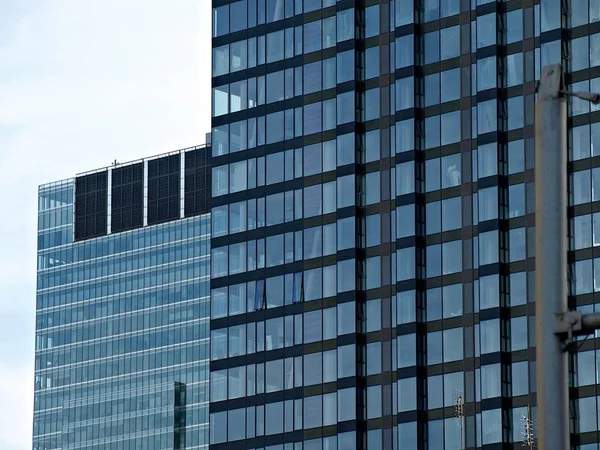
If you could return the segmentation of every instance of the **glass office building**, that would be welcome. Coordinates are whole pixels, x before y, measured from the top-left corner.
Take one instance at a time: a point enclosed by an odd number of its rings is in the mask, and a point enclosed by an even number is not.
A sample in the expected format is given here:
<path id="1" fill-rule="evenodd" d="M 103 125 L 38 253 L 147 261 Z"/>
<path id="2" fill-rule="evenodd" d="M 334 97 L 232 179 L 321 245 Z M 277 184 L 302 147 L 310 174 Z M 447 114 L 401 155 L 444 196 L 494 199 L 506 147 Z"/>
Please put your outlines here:
<path id="1" fill-rule="evenodd" d="M 210 199 L 210 147 L 196 147 L 132 163 L 122 164 L 80 175 L 72 179 L 40 186 L 38 214 L 38 258 L 33 445 L 34 450 L 66 449 L 113 450 L 142 449 L 198 449 L 208 447 L 208 411 L 210 218 L 208 206 Z"/>
<path id="2" fill-rule="evenodd" d="M 600 91 L 600 0 L 237 0 L 213 0 L 212 78 L 213 114 L 210 443 L 213 449 L 321 450 L 346 449 L 454 450 L 462 448 L 506 449 L 520 447 L 528 408 L 535 424 L 534 238 L 534 107 L 536 82 L 544 65 L 562 62 L 570 90 Z M 570 304 L 584 311 L 597 310 L 595 293 L 600 290 L 600 253 L 594 248 L 600 244 L 600 113 L 597 106 L 569 98 L 570 254 Z M 571 412 L 574 449 L 598 450 L 598 349 L 594 338 L 582 341 L 571 362 Z"/>

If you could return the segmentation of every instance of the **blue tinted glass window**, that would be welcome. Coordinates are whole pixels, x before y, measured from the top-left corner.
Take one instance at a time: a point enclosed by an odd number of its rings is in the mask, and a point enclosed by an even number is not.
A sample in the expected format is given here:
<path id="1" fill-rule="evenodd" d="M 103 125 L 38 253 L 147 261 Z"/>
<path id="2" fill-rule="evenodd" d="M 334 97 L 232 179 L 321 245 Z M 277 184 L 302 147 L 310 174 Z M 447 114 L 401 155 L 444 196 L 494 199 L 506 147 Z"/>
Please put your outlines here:
<path id="1" fill-rule="evenodd" d="M 438 233 L 441 231 L 441 211 L 440 209 L 441 205 L 439 201 L 435 202 L 430 202 L 426 204 L 426 235 Z"/>
<path id="2" fill-rule="evenodd" d="M 323 19 L 322 24 L 322 45 L 323 49 L 332 47 L 336 45 L 336 21 L 335 17 L 331 17 Z"/>
<path id="3" fill-rule="evenodd" d="M 461 141 L 460 140 L 460 134 L 461 128 L 460 121 L 461 115 L 460 111 L 454 111 L 441 115 L 441 145 L 445 145 Z"/>
<path id="4" fill-rule="evenodd" d="M 284 71 L 280 71 L 276 72 L 267 74 L 267 103 L 271 103 L 283 100 L 284 98 Z"/>
<path id="5" fill-rule="evenodd" d="M 424 81 L 425 102 L 425 106 L 429 106 L 437 104 L 440 102 L 440 73 L 435 73 L 430 75 L 425 76 Z"/>
<path id="6" fill-rule="evenodd" d="M 440 116 L 432 116 L 425 119 L 425 148 L 428 149 L 440 146 Z"/>
<path id="7" fill-rule="evenodd" d="M 365 8 L 365 36 L 366 38 L 374 36 L 379 34 L 379 5 L 376 5 Z"/>
<path id="8" fill-rule="evenodd" d="M 506 40 L 508 44 L 516 42 L 520 42 L 523 38 L 523 18 L 522 9 L 517 9 L 507 13 L 506 16 Z"/>
<path id="9" fill-rule="evenodd" d="M 459 13 L 459 0 L 440 0 L 440 17 L 442 18 L 451 16 Z"/>
<path id="10" fill-rule="evenodd" d="M 571 42 L 571 70 L 574 71 L 584 69 L 589 66 L 589 60 L 588 37 L 586 36 L 574 39 Z"/>
<path id="11" fill-rule="evenodd" d="M 454 197 L 442 201 L 441 205 L 442 209 L 442 231 L 448 231 L 461 228 L 462 224 L 461 223 L 462 217 L 461 210 L 461 206 L 462 202 L 461 197 Z"/>
<path id="12" fill-rule="evenodd" d="M 510 275 L 510 306 L 516 306 L 528 303 L 527 302 L 526 272 L 518 272 Z"/>
<path id="13" fill-rule="evenodd" d="M 321 20 L 316 20 L 318 21 L 311 22 L 304 25 L 304 53 L 309 53 L 320 50 L 322 41 L 321 34 Z"/>
<path id="14" fill-rule="evenodd" d="M 512 380 L 511 384 L 512 390 L 512 395 L 515 396 L 525 395 L 529 393 L 528 383 L 529 379 L 528 370 L 528 363 L 529 362 L 525 361 L 520 362 L 512 363 L 511 367 L 512 369 Z"/>
<path id="15" fill-rule="evenodd" d="M 355 259 L 350 260 L 338 261 L 337 266 L 337 273 L 338 293 L 350 291 L 355 289 L 356 266 Z"/>
<path id="16" fill-rule="evenodd" d="M 242 41 L 236 42 L 230 44 L 230 71 L 234 72 L 246 69 L 247 67 L 247 44 L 246 39 Z"/>
<path id="17" fill-rule="evenodd" d="M 430 365 L 438 364 L 442 362 L 442 334 L 441 330 L 436 332 L 431 332 L 427 333 L 427 364 Z"/>
<path id="18" fill-rule="evenodd" d="M 512 130 L 523 127 L 524 121 L 523 96 L 518 96 L 507 99 L 508 111 L 508 130 Z"/>
<path id="19" fill-rule="evenodd" d="M 226 5 L 213 9 L 213 37 L 220 36 L 229 33 L 229 5 Z"/>
<path id="20" fill-rule="evenodd" d="M 231 33 L 246 29 L 247 27 L 247 21 L 248 17 L 247 4 L 246 0 L 241 0 L 230 5 L 230 31 Z"/>
<path id="21" fill-rule="evenodd" d="M 413 65 L 414 61 L 414 55 L 415 51 L 414 46 L 414 38 L 412 33 L 408 35 L 397 38 L 395 43 L 396 51 L 395 57 L 396 61 L 396 69 L 406 67 Z"/>
<path id="22" fill-rule="evenodd" d="M 424 18 L 425 22 L 427 22 L 439 19 L 439 0 L 424 0 Z"/>
<path id="23" fill-rule="evenodd" d="M 462 241 L 459 240 L 457 241 L 446 242 L 442 244 L 442 272 L 444 275 L 452 273 L 456 273 L 462 271 Z"/>
<path id="24" fill-rule="evenodd" d="M 580 216 L 576 216 L 573 220 L 573 231 L 574 249 L 578 249 L 587 248 L 592 246 L 592 216 L 588 214 Z"/>
<path id="25" fill-rule="evenodd" d="M 494 230 L 495 231 L 484 232 L 479 234 L 479 264 L 482 265 L 497 263 L 499 258 L 498 239 L 498 231 Z"/>
<path id="26" fill-rule="evenodd" d="M 275 62 L 284 58 L 284 30 L 279 31 L 267 34 L 267 38 L 266 47 L 267 45 L 266 59 L 267 63 Z"/>
<path id="27" fill-rule="evenodd" d="M 517 53 L 515 54 L 507 55 L 506 60 L 506 81 L 507 87 L 512 87 L 523 83 L 523 53 Z"/>
<path id="28" fill-rule="evenodd" d="M 267 144 L 282 141 L 284 137 L 284 115 L 283 111 L 267 115 L 266 128 L 267 126 Z"/>
<path id="29" fill-rule="evenodd" d="M 397 122 L 395 126 L 396 140 L 396 153 L 400 153 L 412 150 L 414 149 L 414 138 L 415 128 L 414 119 L 409 119 L 403 121 Z"/>
<path id="30" fill-rule="evenodd" d="M 525 214 L 525 185 L 522 183 L 509 186 L 508 190 L 509 196 L 509 218 L 517 217 L 521 216 Z"/>
<path id="31" fill-rule="evenodd" d="M 354 51 L 350 50 L 349 51 L 343 52 L 337 54 L 337 83 L 341 83 L 355 79 L 354 78 Z"/>
<path id="32" fill-rule="evenodd" d="M 354 91 L 352 91 L 337 95 L 337 123 L 338 125 L 354 121 L 354 117 L 355 113 L 354 108 Z"/>
<path id="33" fill-rule="evenodd" d="M 400 26 L 408 24 L 413 22 L 414 18 L 414 4 L 413 0 L 396 0 L 395 5 L 395 25 Z"/>
<path id="34" fill-rule="evenodd" d="M 572 204 L 576 205 L 578 204 L 587 203 L 591 201 L 591 185 L 590 170 L 583 170 L 572 173 L 573 190 L 572 197 L 573 197 Z"/>
<path id="35" fill-rule="evenodd" d="M 414 107 L 414 77 L 409 77 L 407 78 L 396 79 L 395 89 L 396 101 L 396 110 L 401 110 Z"/>
<path id="36" fill-rule="evenodd" d="M 213 76 L 218 76 L 226 74 L 229 72 L 229 45 L 225 45 L 213 49 Z"/>
<path id="37" fill-rule="evenodd" d="M 488 308 L 499 307 L 499 279 L 498 275 L 491 275 L 489 276 L 485 276 L 480 278 L 479 289 L 479 308 L 483 310 Z M 496 247 L 496 253 L 498 250 Z"/>
<path id="38" fill-rule="evenodd" d="M 396 208 L 396 212 L 397 216 L 402 218 L 405 220 L 396 220 L 396 228 L 397 238 L 412 236 L 415 234 L 415 209 L 414 205 L 405 205 Z"/>
<path id="39" fill-rule="evenodd" d="M 480 91 L 496 87 L 497 74 L 496 63 L 496 57 L 494 56 L 492 57 L 485 58 L 477 60 L 477 90 Z"/>
<path id="40" fill-rule="evenodd" d="M 440 57 L 439 31 L 435 31 L 433 32 L 427 33 L 423 36 L 424 42 L 424 56 L 425 64 L 433 63 L 433 62 L 439 61 Z"/>
<path id="41" fill-rule="evenodd" d="M 380 95 L 379 88 L 376 88 L 365 91 L 364 113 L 364 117 L 365 121 L 371 120 L 379 118 L 380 100 Z"/>
<path id="42" fill-rule="evenodd" d="M 321 0 L 304 0 L 304 13 L 305 13 L 317 10 L 321 8 Z M 297 14 L 302 12 L 301 9 L 300 11 L 296 11 Z"/>
<path id="43" fill-rule="evenodd" d="M 284 0 L 267 0 L 266 7 L 266 19 L 267 23 L 274 22 L 274 21 L 283 20 L 285 12 L 284 7 Z"/>
<path id="44" fill-rule="evenodd" d="M 441 258 L 441 245 L 437 244 L 427 246 L 426 253 L 426 272 L 427 278 L 437 277 L 441 275 L 441 267 L 442 263 Z"/>
<path id="45" fill-rule="evenodd" d="M 308 135 L 320 132 L 323 124 L 321 112 L 322 112 L 321 106 L 321 102 L 317 102 L 304 106 L 304 135 Z"/>
<path id="46" fill-rule="evenodd" d="M 375 215 L 370 215 L 365 218 L 366 224 L 366 241 L 367 247 L 379 245 L 381 240 L 380 233 L 380 227 L 381 227 L 379 214 L 373 214 Z"/>
<path id="47" fill-rule="evenodd" d="M 477 115 L 478 133 L 483 134 L 497 130 L 497 109 L 496 100 L 487 100 L 489 101 L 482 102 L 477 105 Z"/>
<path id="48" fill-rule="evenodd" d="M 479 221 L 484 221 L 498 218 L 498 194 L 497 187 L 492 187 L 490 188 L 480 189 L 478 195 L 478 205 Z"/>
<path id="49" fill-rule="evenodd" d="M 430 159 L 425 162 L 425 172 L 426 192 L 428 192 L 440 189 L 440 161 L 439 157 L 434 159 Z"/>
<path id="50" fill-rule="evenodd" d="M 543 32 L 558 28 L 560 27 L 561 11 L 560 0 L 545 0 L 540 3 L 541 31 Z"/>
<path id="51" fill-rule="evenodd" d="M 590 51 L 590 67 L 592 67 L 600 65 L 600 33 L 590 35 L 589 39 L 590 39 L 589 45 Z"/>
<path id="52" fill-rule="evenodd" d="M 380 72 L 379 68 L 380 62 L 379 53 L 381 48 L 377 47 L 370 47 L 365 50 L 365 80 L 373 78 L 379 76 Z"/>
<path id="53" fill-rule="evenodd" d="M 524 144 L 523 140 L 518 140 L 509 142 L 508 147 L 508 170 L 509 174 L 518 173 L 524 171 Z"/>
<path id="54" fill-rule="evenodd" d="M 593 292 L 593 286 L 594 276 L 592 266 L 592 260 L 584 260 L 575 262 L 575 294 L 578 295 Z"/>
<path id="55" fill-rule="evenodd" d="M 379 203 L 380 199 L 381 184 L 380 181 L 380 172 L 371 172 L 365 175 L 365 205 L 367 205 Z"/>
<path id="56" fill-rule="evenodd" d="M 396 167 L 396 195 L 403 195 L 413 193 L 415 189 L 414 172 L 414 162 L 408 162 L 406 163 L 398 164 Z"/>
<path id="57" fill-rule="evenodd" d="M 413 247 L 401 249 L 396 252 L 397 256 L 397 262 L 396 266 L 397 270 L 397 277 L 398 281 L 413 279 L 415 276 L 415 248 Z"/>
<path id="58" fill-rule="evenodd" d="M 427 310 L 426 308 L 427 321 L 433 321 L 438 320 L 442 318 L 442 292 L 441 288 L 434 288 L 426 290 L 426 302 Z"/>
<path id="59" fill-rule="evenodd" d="M 477 17 L 477 48 L 482 48 L 496 43 L 496 14 L 487 14 L 489 15 L 481 16 Z"/>
<path id="60" fill-rule="evenodd" d="M 571 160 L 576 160 L 590 157 L 590 149 L 591 145 L 590 138 L 590 129 L 589 125 L 582 125 L 584 126 L 575 127 L 570 130 L 571 136 L 571 143 L 570 148 L 571 152 L 570 157 Z"/>
<path id="61" fill-rule="evenodd" d="M 379 160 L 380 156 L 380 134 L 378 129 L 370 131 L 365 134 L 365 162 L 367 163 L 373 161 Z"/>
<path id="62" fill-rule="evenodd" d="M 461 182 L 461 153 L 447 156 L 441 158 L 441 187 L 444 188 L 459 186 Z"/>
<path id="63" fill-rule="evenodd" d="M 492 320 L 486 320 L 480 322 L 480 350 L 482 354 L 497 352 L 500 350 L 500 328 L 499 319 L 494 319 Z"/>
<path id="64" fill-rule="evenodd" d="M 447 285 L 442 288 L 443 308 L 443 318 L 456 317 L 462 315 L 463 309 L 462 284 L 455 284 L 453 285 Z"/>
<path id="65" fill-rule="evenodd" d="M 336 58 L 330 58 L 322 61 L 322 66 L 323 72 L 322 77 L 323 89 L 328 89 L 334 87 L 336 84 Z"/>
<path id="66" fill-rule="evenodd" d="M 440 32 L 440 40 L 441 44 L 440 53 L 440 60 L 443 60 L 459 56 L 460 54 L 460 27 L 458 26 L 442 29 Z"/>
<path id="67" fill-rule="evenodd" d="M 337 14 L 337 42 L 342 42 L 342 41 L 354 38 L 354 9 L 346 9 L 348 10 L 338 11 Z"/>
<path id="68" fill-rule="evenodd" d="M 441 102 L 445 102 L 455 100 L 460 98 L 460 68 L 448 70 L 441 73 Z"/>

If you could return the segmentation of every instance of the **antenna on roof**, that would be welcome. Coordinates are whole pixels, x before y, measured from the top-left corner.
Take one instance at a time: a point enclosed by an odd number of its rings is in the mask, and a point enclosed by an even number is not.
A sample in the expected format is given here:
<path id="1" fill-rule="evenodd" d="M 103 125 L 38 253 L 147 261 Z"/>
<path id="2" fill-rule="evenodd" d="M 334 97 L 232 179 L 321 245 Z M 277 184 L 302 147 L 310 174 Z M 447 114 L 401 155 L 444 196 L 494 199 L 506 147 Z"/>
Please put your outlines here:
<path id="1" fill-rule="evenodd" d="M 454 415 L 457 421 L 457 424 L 459 428 L 460 436 L 460 449 L 464 450 L 464 404 L 463 393 L 460 391 L 455 391 L 454 394 L 455 400 Z"/>
<path id="2" fill-rule="evenodd" d="M 527 447 L 531 450 L 533 450 L 535 442 L 534 435 L 533 422 L 531 418 L 531 409 L 528 404 L 526 414 L 522 416 L 524 430 L 522 431 L 523 441 L 523 447 Z"/>

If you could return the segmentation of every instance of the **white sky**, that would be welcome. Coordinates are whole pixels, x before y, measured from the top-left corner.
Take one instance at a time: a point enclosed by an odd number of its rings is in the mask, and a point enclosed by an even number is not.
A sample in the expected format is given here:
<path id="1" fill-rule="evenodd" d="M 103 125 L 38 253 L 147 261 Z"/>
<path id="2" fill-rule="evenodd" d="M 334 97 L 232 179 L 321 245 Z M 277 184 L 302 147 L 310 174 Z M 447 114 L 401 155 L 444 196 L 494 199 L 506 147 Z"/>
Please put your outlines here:
<path id="1" fill-rule="evenodd" d="M 0 189 L 1 195 L 0 218 L 0 450 L 22 450 L 31 448 L 32 420 L 36 264 L 37 188 L 39 184 L 71 177 L 80 172 L 109 165 L 112 160 L 125 161 L 204 143 L 206 134 L 210 129 L 210 51 L 211 9 L 209 0 L 0 0 Z"/>

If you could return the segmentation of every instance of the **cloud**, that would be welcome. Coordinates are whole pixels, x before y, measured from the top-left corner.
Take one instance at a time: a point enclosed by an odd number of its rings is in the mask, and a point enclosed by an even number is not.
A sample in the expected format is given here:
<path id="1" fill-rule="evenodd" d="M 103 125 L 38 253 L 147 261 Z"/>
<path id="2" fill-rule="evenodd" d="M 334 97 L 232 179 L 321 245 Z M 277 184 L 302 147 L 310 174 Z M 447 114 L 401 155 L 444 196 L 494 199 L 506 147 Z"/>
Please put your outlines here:
<path id="1" fill-rule="evenodd" d="M 76 173 L 108 165 L 114 159 L 125 161 L 203 143 L 210 126 L 210 2 L 194 0 L 105 0 L 101 2 L 84 2 L 77 0 L 54 0 L 50 2 L 19 0 L 0 3 L 0 190 L 3 194 L 0 225 L 0 420 L 0 448 L 7 450 L 29 449 L 32 424 L 32 404 L 36 266 L 37 186 L 42 183 L 73 177 Z"/>

